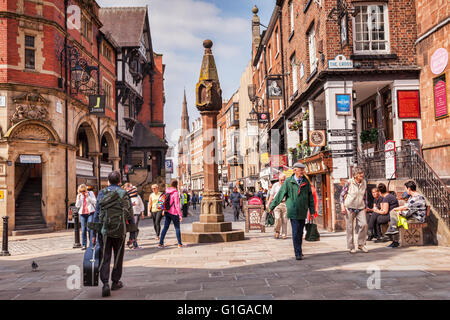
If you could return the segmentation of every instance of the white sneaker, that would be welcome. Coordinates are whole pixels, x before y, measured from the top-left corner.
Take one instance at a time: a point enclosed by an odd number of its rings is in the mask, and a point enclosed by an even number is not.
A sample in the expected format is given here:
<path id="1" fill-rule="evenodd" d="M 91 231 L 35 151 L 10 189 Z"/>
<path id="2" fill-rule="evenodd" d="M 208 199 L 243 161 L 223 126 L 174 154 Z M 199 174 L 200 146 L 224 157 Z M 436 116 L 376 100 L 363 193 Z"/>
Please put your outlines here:
<path id="1" fill-rule="evenodd" d="M 356 251 L 354 248 L 352 250 L 351 248 L 349 252 L 353 254 L 357 252 Z"/>
<path id="2" fill-rule="evenodd" d="M 368 253 L 368 250 L 366 246 L 361 246 L 359 247 L 357 248 L 365 253 Z"/>

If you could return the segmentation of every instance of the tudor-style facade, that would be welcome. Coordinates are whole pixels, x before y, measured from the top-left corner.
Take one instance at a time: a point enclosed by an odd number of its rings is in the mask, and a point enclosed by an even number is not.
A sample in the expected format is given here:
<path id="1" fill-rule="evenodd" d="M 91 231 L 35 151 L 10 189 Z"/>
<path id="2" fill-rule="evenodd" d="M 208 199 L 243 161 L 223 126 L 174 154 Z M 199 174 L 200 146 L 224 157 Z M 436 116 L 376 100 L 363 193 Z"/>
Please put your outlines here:
<path id="1" fill-rule="evenodd" d="M 114 40 L 100 31 L 102 25 L 98 17 L 99 7 L 95 1 L 88 0 L 70 1 L 41 1 L 7 0 L 0 3 L 0 32 L 2 36 L 0 47 L 0 95 L 2 102 L 0 106 L 0 190 L 4 196 L 0 204 L 0 215 L 9 217 L 9 233 L 23 233 L 55 230 L 66 228 L 68 207 L 75 202 L 77 185 L 86 183 L 96 191 L 107 183 L 106 178 L 108 173 L 118 167 L 118 151 L 115 130 L 115 57 L 116 47 Z M 100 118 L 89 113 L 89 95 L 106 95 L 105 115 Z M 100 53 L 100 49 L 104 44 L 112 50 L 108 59 Z M 69 5 L 79 9 L 79 15 L 72 15 Z"/>
<path id="2" fill-rule="evenodd" d="M 164 91 L 163 82 L 164 66 L 162 62 L 162 55 L 153 52 L 148 11 L 147 7 L 100 8 L 100 16 L 104 24 L 102 31 L 113 36 L 121 48 L 117 56 L 117 79 L 116 83 L 117 105 L 117 133 L 119 141 L 120 159 L 120 168 L 124 179 L 136 185 L 142 186 L 140 190 L 146 199 L 151 191 L 151 183 L 157 183 L 163 186 L 165 182 L 165 174 L 164 170 L 165 154 L 168 148 L 165 138 L 163 113 L 164 103 Z"/>

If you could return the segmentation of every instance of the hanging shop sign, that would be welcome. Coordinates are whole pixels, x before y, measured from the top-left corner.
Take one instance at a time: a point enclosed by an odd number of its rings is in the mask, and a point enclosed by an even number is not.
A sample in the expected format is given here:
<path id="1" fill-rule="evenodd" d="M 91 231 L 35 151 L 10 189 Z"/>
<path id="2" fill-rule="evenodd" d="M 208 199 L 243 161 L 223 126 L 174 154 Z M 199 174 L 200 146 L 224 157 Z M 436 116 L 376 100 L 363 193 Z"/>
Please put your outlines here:
<path id="1" fill-rule="evenodd" d="M 309 133 L 309 145 L 312 147 L 321 147 L 325 146 L 326 142 L 326 134 L 325 130 L 311 130 Z"/>
<path id="2" fill-rule="evenodd" d="M 173 160 L 171 159 L 166 159 L 165 162 L 165 169 L 166 173 L 168 173 L 172 174 L 173 172 Z"/>
<path id="3" fill-rule="evenodd" d="M 431 57 L 430 62 L 430 68 L 433 74 L 439 75 L 440 74 L 444 71 L 448 63 L 448 53 L 446 49 L 444 48 L 440 48 L 435 51 Z"/>
<path id="4" fill-rule="evenodd" d="M 348 15 L 349 14 L 345 13 L 340 20 L 340 36 L 341 48 L 342 48 L 346 47 L 349 43 L 348 30 Z"/>
<path id="5" fill-rule="evenodd" d="M 282 99 L 282 81 L 281 77 L 270 77 L 272 78 L 268 78 L 268 95 L 269 99 Z"/>
<path id="6" fill-rule="evenodd" d="M 328 68 L 331 69 L 352 69 L 353 67 L 353 61 L 351 60 L 347 60 L 345 56 L 343 55 L 337 55 L 334 60 L 329 60 L 328 63 Z"/>
<path id="7" fill-rule="evenodd" d="M 250 136 L 258 136 L 258 124 L 256 121 L 255 123 L 247 122 L 247 135 Z"/>
<path id="8" fill-rule="evenodd" d="M 258 113 L 258 122 L 261 123 L 265 123 L 269 122 L 270 116 L 270 114 L 268 113 Z"/>
<path id="9" fill-rule="evenodd" d="M 420 109 L 419 90 L 397 90 L 398 106 L 398 118 L 420 118 Z"/>
<path id="10" fill-rule="evenodd" d="M 395 141 L 389 140 L 385 142 L 385 177 L 387 180 L 391 180 L 396 178 L 396 167 L 395 146 Z"/>
<path id="11" fill-rule="evenodd" d="M 105 100 L 106 96 L 104 95 L 90 95 L 89 98 L 89 112 L 90 114 L 99 115 L 104 115 L 105 113 Z"/>
<path id="12" fill-rule="evenodd" d="M 262 165 L 270 163 L 269 154 L 270 153 L 262 153 L 261 156 L 261 164 L 264 164 Z"/>
<path id="13" fill-rule="evenodd" d="M 23 164 L 38 164 L 42 163 L 41 156 L 39 155 L 20 155 L 19 158 L 19 162 Z"/>
<path id="14" fill-rule="evenodd" d="M 351 95 L 349 94 L 337 94 L 335 95 L 336 103 L 336 114 L 339 115 L 351 115 Z"/>
<path id="15" fill-rule="evenodd" d="M 433 79 L 433 88 L 434 100 L 435 118 L 436 120 L 448 117 L 449 113 L 448 112 L 447 89 L 446 76 L 447 75 L 443 74 L 442 75 Z"/>
<path id="16" fill-rule="evenodd" d="M 417 139 L 417 122 L 415 121 L 404 121 L 402 122 L 403 132 L 403 139 L 408 140 L 413 140 Z"/>

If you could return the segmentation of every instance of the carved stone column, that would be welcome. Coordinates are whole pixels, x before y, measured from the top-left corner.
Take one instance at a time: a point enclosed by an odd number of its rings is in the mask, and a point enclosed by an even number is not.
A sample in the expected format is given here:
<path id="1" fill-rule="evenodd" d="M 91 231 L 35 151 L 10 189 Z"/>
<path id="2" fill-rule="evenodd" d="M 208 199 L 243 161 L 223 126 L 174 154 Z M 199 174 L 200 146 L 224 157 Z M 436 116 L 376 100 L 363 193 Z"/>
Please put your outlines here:
<path id="1" fill-rule="evenodd" d="M 203 158 L 204 188 L 201 206 L 200 222 L 193 223 L 193 233 L 182 233 L 182 239 L 186 242 L 202 243 L 221 242 L 244 240 L 244 230 L 232 230 L 232 222 L 224 222 L 224 217 L 222 209 L 222 201 L 220 193 L 218 189 L 218 166 L 216 157 L 217 143 L 216 137 L 217 129 L 217 116 L 222 106 L 222 102 L 221 89 L 213 55 L 211 50 L 212 46 L 212 40 L 206 40 L 202 43 L 205 49 L 199 80 L 196 86 L 196 105 L 202 117 L 203 125 L 202 129 L 203 141 Z"/>

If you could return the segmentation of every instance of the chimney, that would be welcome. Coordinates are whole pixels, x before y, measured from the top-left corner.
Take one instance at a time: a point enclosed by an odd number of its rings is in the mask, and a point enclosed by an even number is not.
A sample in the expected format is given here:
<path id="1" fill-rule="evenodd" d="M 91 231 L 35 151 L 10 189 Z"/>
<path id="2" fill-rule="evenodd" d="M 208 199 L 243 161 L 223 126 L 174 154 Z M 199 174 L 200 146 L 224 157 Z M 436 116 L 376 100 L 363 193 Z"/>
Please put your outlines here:
<path id="1" fill-rule="evenodd" d="M 252 10 L 253 14 L 254 14 L 252 20 L 252 40 L 254 53 L 257 51 L 261 41 L 260 24 L 260 19 L 258 15 L 256 14 L 260 11 L 259 10 L 256 5 L 255 5 Z"/>

